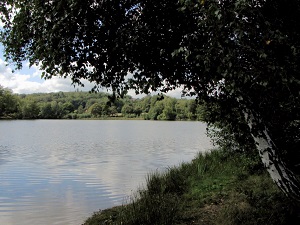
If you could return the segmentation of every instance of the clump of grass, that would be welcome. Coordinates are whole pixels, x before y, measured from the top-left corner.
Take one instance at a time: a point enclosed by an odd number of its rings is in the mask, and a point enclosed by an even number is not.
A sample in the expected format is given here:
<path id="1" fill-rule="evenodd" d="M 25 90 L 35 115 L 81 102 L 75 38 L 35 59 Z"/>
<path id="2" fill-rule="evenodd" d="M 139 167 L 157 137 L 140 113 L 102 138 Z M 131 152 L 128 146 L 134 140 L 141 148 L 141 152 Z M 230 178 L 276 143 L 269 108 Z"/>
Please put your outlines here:
<path id="1" fill-rule="evenodd" d="M 130 204 L 124 206 L 119 219 L 122 224 L 127 224 L 138 225 L 142 224 L 165 225 L 173 224 L 176 219 L 178 214 L 181 209 L 180 199 L 183 194 L 187 189 L 187 184 L 185 174 L 182 172 L 180 172 L 180 168 L 172 167 L 174 168 L 169 168 L 166 172 L 162 173 L 155 172 L 147 176 L 146 181 L 146 185 L 145 189 L 140 189 L 131 199 Z"/>
<path id="2" fill-rule="evenodd" d="M 156 225 L 180 225 L 188 224 L 211 225 L 233 225 L 243 224 L 247 225 L 262 224 L 274 225 L 297 224 L 294 220 L 299 220 L 299 215 L 295 209 L 272 182 L 268 175 L 264 171 L 262 166 L 258 158 L 238 153 L 232 153 L 224 151 L 211 151 L 210 153 L 200 154 L 190 163 L 184 163 L 177 167 L 169 168 L 166 172 L 162 173 L 155 172 L 147 176 L 146 181 L 146 186 L 137 191 L 130 199 L 128 204 L 99 212 L 95 214 L 85 222 L 85 225 L 101 224 Z"/>

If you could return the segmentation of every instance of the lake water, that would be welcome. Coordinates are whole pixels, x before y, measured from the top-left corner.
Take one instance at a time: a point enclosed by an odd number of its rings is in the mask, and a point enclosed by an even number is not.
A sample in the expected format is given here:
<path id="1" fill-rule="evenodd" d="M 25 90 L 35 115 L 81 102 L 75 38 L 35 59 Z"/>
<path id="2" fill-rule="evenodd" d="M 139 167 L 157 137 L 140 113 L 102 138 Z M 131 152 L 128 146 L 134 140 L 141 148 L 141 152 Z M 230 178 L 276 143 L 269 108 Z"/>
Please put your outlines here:
<path id="1" fill-rule="evenodd" d="M 128 196 L 144 183 L 146 175 L 152 171 L 163 170 L 170 166 L 178 165 L 182 162 L 192 160 L 197 153 L 207 150 L 212 147 L 205 133 L 206 125 L 200 122 L 131 121 L 75 120 L 28 120 L 24 121 L 0 121 L 0 225 L 53 225 L 57 224 L 66 225 L 73 225 L 82 224 L 86 218 L 96 211 L 124 203 Z"/>

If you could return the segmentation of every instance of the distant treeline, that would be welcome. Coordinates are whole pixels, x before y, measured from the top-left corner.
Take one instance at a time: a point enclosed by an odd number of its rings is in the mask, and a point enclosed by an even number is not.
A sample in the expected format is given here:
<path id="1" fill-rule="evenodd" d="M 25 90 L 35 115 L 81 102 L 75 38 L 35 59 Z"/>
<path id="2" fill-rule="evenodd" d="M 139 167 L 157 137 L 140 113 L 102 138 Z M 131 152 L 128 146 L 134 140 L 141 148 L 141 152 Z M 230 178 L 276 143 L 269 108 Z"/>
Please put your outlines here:
<path id="1" fill-rule="evenodd" d="M 44 93 L 26 94 L 14 94 L 11 90 L 0 87 L 0 118 L 15 119 L 74 119 L 97 118 L 119 117 L 132 118 L 140 118 L 148 120 L 202 120 L 203 108 L 192 99 L 178 99 L 165 96 L 162 100 L 160 96 L 147 96 L 140 99 L 135 99 L 130 96 L 126 96 L 122 99 L 118 99 L 113 102 L 109 101 L 109 94 L 105 93 L 73 92 Z"/>

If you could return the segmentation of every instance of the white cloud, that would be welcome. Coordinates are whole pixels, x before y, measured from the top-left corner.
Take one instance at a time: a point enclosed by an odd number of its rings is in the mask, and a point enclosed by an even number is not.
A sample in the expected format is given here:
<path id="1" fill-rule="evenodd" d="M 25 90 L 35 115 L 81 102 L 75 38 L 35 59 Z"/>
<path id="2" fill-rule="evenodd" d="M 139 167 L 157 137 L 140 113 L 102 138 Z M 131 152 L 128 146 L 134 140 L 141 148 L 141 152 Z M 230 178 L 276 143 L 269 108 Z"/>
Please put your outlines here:
<path id="1" fill-rule="evenodd" d="M 32 66 L 29 72 L 24 70 L 15 72 L 13 73 L 11 68 L 7 66 L 5 62 L 0 58 L 0 85 L 7 88 L 11 89 L 14 93 L 23 94 L 45 92 L 47 93 L 52 92 L 65 91 L 63 92 L 73 91 L 77 89 L 84 91 L 89 91 L 93 86 L 93 84 L 83 81 L 85 88 L 79 87 L 74 87 L 70 78 L 66 78 L 66 79 L 58 77 L 54 77 L 48 80 L 41 79 L 41 72 L 37 66 Z M 24 66 L 27 67 L 28 65 Z"/>
<path id="2" fill-rule="evenodd" d="M 66 78 L 54 77 L 50 79 L 46 80 L 42 79 L 41 76 L 42 71 L 39 70 L 38 66 L 34 65 L 29 69 L 29 65 L 27 62 L 24 66 L 24 69 L 20 71 L 12 72 L 12 70 L 0 57 L 0 85 L 6 88 L 10 89 L 15 93 L 21 94 L 40 93 L 46 93 L 63 91 L 64 92 L 68 92 L 77 90 L 84 91 L 90 91 L 93 87 L 95 85 L 85 80 L 82 80 L 84 87 L 73 86 L 70 78 Z M 167 93 L 167 95 L 173 97 L 177 98 L 181 98 L 181 87 Z M 136 95 L 134 90 L 129 90 L 128 94 L 136 98 L 141 98 L 145 96 L 145 94 Z M 103 91 L 107 91 L 104 88 Z M 152 94 L 158 94 L 153 92 Z"/>
<path id="3" fill-rule="evenodd" d="M 182 94 L 182 89 L 180 88 L 175 88 L 177 89 L 168 92 L 167 95 L 174 98 L 181 98 Z"/>

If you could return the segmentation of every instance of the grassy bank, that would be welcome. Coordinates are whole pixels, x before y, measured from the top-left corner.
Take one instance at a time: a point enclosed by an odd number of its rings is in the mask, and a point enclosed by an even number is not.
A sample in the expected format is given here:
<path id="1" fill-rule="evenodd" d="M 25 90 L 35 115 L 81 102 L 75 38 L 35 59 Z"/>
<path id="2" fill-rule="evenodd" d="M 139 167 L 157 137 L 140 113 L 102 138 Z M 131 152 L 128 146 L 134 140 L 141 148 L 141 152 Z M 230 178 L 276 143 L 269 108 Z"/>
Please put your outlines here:
<path id="1" fill-rule="evenodd" d="M 145 188 L 138 191 L 127 204 L 97 212 L 90 218 L 85 221 L 84 225 L 108 224 L 149 225 L 195 224 L 206 225 L 245 225 L 264 224 L 273 225 L 286 224 L 293 225 L 299 224 L 299 210 L 288 201 L 273 183 L 262 167 L 258 158 L 235 153 L 234 154 L 218 151 L 214 151 L 205 155 L 200 155 L 191 162 L 183 164 L 177 167 L 171 168 L 165 173 L 158 173 L 150 174 L 147 178 L 147 183 Z"/>

